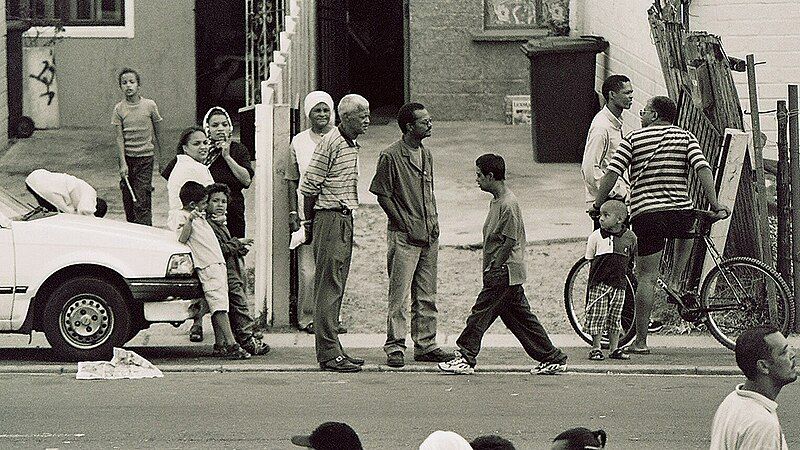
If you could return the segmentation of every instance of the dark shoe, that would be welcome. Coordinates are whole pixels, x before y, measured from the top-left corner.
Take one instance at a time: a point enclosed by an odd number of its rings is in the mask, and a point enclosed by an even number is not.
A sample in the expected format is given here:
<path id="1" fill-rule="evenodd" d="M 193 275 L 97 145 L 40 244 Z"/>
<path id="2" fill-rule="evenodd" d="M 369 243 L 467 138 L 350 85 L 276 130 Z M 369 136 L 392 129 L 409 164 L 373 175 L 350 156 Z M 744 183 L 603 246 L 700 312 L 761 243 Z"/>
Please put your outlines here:
<path id="1" fill-rule="evenodd" d="M 438 348 L 434 350 L 419 356 L 415 355 L 413 360 L 420 362 L 447 362 L 453 359 L 453 353 L 447 353 L 441 349 Z"/>
<path id="2" fill-rule="evenodd" d="M 192 326 L 190 330 L 189 336 L 189 340 L 192 342 L 199 342 L 203 341 L 204 336 L 203 335 L 203 330 L 202 326 Z"/>
<path id="3" fill-rule="evenodd" d="M 242 345 L 242 348 L 251 354 L 256 356 L 263 355 L 267 353 L 271 350 L 270 346 L 259 339 L 252 337 L 249 341 Z"/>
<path id="4" fill-rule="evenodd" d="M 315 332 L 313 323 L 309 323 L 306 327 L 302 328 L 301 327 L 301 331 L 305 331 L 308 334 L 314 334 Z"/>
<path id="5" fill-rule="evenodd" d="M 338 356 L 338 357 L 320 364 L 320 368 L 325 371 L 329 371 L 345 373 L 349 373 L 358 372 L 362 370 L 361 366 L 354 364 L 349 361 L 343 356 Z"/>
<path id="6" fill-rule="evenodd" d="M 611 359 L 622 360 L 629 360 L 630 356 L 626 354 L 623 350 L 623 349 L 618 348 L 613 351 L 609 354 L 609 358 Z"/>
<path id="7" fill-rule="evenodd" d="M 348 333 L 348 329 L 343 326 L 340 323 L 337 328 L 337 334 L 344 334 Z"/>
<path id="8" fill-rule="evenodd" d="M 353 357 L 347 354 L 343 354 L 344 358 L 347 360 L 351 363 L 359 366 L 363 366 L 365 364 L 365 360 L 361 358 L 355 357 Z"/>
<path id="9" fill-rule="evenodd" d="M 229 359 L 250 359 L 252 355 L 238 344 L 231 344 L 227 346 L 222 346 L 215 344 L 211 355 L 217 357 L 221 357 Z"/>
<path id="10" fill-rule="evenodd" d="M 403 352 L 399 351 L 395 351 L 387 354 L 387 366 L 397 368 L 404 367 L 404 356 Z"/>
<path id="11" fill-rule="evenodd" d="M 621 349 L 625 353 L 630 354 L 645 355 L 649 355 L 651 352 L 649 348 L 640 348 L 634 347 L 630 345 Z"/>

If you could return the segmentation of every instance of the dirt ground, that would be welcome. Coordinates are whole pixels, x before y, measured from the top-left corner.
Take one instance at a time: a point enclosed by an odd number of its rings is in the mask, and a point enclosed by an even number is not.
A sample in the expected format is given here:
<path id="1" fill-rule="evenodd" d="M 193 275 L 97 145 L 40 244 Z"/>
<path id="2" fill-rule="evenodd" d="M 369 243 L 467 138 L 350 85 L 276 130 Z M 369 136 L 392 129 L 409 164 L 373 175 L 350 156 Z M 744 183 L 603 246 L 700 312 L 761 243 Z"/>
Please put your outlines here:
<path id="1" fill-rule="evenodd" d="M 386 331 L 386 300 L 388 285 L 386 270 L 386 217 L 377 205 L 361 205 L 355 220 L 355 243 L 351 268 L 342 311 L 344 324 L 351 332 L 368 333 L 381 333 Z M 563 243 L 533 243 L 528 245 L 526 256 L 528 279 L 525 290 L 533 310 L 549 333 L 562 333 L 571 331 L 564 311 L 562 294 L 565 277 L 572 265 L 583 253 L 585 246 L 583 240 Z M 481 250 L 443 246 L 439 251 L 438 284 L 437 306 L 439 311 L 438 333 L 457 333 L 462 330 L 467 317 L 481 286 Z M 504 325 L 498 320 L 489 332 L 508 333 Z"/>

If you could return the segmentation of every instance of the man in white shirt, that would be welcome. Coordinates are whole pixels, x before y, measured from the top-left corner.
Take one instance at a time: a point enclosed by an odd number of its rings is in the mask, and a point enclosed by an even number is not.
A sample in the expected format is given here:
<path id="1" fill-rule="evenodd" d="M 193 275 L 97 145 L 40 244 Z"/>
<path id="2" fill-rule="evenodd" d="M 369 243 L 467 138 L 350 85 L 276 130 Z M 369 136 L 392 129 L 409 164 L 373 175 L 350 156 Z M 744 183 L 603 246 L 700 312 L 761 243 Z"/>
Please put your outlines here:
<path id="1" fill-rule="evenodd" d="M 97 197 L 96 190 L 86 182 L 74 176 L 64 173 L 56 173 L 43 169 L 36 169 L 27 176 L 25 181 L 27 189 L 36 199 L 40 206 L 49 210 L 72 214 L 85 215 L 92 215 L 103 218 L 107 210 L 107 203 L 102 199 Z"/>
<path id="2" fill-rule="evenodd" d="M 633 90 L 630 79 L 623 75 L 611 75 L 603 82 L 602 92 L 607 104 L 597 113 L 592 121 L 587 137 L 582 163 L 581 170 L 585 188 L 585 199 L 589 209 L 596 199 L 599 184 L 613 155 L 622 139 L 622 114 L 624 110 L 630 109 L 633 99 Z M 622 199 L 628 195 L 627 181 L 621 176 L 609 196 Z M 594 229 L 599 229 L 599 222 L 594 218 Z"/>
<path id="3" fill-rule="evenodd" d="M 744 332 L 736 341 L 735 352 L 737 364 L 747 378 L 746 382 L 739 385 L 723 401 L 718 408 L 713 420 L 710 449 L 788 449 L 776 412 L 777 404 L 775 400 L 783 386 L 796 381 L 795 351 L 789 344 L 786 338 L 774 327 L 758 327 Z"/>

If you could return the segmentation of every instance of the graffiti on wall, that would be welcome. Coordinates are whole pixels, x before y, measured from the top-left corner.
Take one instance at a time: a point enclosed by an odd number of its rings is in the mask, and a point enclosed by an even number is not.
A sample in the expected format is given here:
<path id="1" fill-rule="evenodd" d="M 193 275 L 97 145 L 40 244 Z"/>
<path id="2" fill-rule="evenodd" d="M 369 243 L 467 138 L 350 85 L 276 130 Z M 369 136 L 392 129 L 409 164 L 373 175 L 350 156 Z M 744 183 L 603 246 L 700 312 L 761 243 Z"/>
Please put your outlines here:
<path id="1" fill-rule="evenodd" d="M 45 92 L 40 95 L 40 97 L 48 97 L 47 106 L 51 105 L 56 94 L 51 88 L 54 82 L 55 76 L 55 68 L 54 64 L 47 60 L 42 61 L 43 69 L 37 74 L 29 74 L 29 76 L 43 84 L 45 88 Z"/>
<path id="2" fill-rule="evenodd" d="M 484 12 L 484 20 L 485 28 L 530 28 L 537 26 L 537 4 L 540 1 L 534 0 L 484 0 L 485 7 Z"/>

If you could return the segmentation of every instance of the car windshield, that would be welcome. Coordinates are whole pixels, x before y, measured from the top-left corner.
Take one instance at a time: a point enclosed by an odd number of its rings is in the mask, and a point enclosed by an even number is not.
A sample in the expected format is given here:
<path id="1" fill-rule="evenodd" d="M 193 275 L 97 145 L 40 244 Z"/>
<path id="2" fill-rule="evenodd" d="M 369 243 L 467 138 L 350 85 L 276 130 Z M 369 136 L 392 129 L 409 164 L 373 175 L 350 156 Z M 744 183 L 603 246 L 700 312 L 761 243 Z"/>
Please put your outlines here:
<path id="1" fill-rule="evenodd" d="M 24 203 L 20 201 L 3 188 L 0 188 L 0 214 L 13 221 L 26 221 L 54 214 L 38 206 Z"/>

